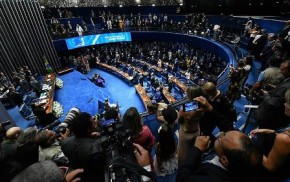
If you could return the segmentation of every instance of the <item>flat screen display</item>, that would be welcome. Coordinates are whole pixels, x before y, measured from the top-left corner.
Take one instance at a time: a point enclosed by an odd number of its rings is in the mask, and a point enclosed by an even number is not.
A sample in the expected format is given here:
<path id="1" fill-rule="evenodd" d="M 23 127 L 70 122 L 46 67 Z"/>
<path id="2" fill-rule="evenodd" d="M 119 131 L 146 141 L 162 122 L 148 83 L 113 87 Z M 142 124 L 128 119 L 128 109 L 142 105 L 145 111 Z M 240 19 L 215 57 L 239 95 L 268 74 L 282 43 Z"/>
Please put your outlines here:
<path id="1" fill-rule="evenodd" d="M 118 32 L 120 33 L 115 33 L 99 34 L 84 36 L 65 39 L 68 50 L 79 48 L 83 47 L 88 46 L 99 44 L 111 43 L 118 42 L 125 42 L 132 41 L 131 38 L 131 33 L 129 32 Z"/>

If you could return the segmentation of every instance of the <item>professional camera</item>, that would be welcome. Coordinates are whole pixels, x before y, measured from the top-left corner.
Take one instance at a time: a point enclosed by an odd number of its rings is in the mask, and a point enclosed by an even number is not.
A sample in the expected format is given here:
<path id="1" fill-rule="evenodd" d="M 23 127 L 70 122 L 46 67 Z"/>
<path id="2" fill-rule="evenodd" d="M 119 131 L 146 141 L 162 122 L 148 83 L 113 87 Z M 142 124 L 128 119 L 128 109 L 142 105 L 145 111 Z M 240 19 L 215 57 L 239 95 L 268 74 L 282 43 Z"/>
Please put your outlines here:
<path id="1" fill-rule="evenodd" d="M 71 108 L 69 112 L 67 114 L 65 118 L 64 123 L 67 123 L 69 126 L 71 122 L 81 111 L 79 108 L 75 107 L 74 107 L 72 108 Z"/>
<path id="2" fill-rule="evenodd" d="M 9 120 L 6 121 L 1 123 L 2 127 L 3 127 L 7 126 L 11 124 L 11 121 Z"/>
<path id="3" fill-rule="evenodd" d="M 58 125 L 58 127 L 55 131 L 57 135 L 60 135 L 60 133 L 65 134 L 66 131 L 68 127 L 68 124 L 66 123 L 62 123 Z"/>
<path id="4" fill-rule="evenodd" d="M 46 129 L 51 130 L 55 127 L 58 126 L 61 122 L 58 120 L 56 120 L 50 124 L 46 126 L 41 129 L 40 128 L 40 132 L 42 130 L 48 130 Z"/>
<path id="5" fill-rule="evenodd" d="M 149 176 L 152 180 L 152 175 L 144 169 L 138 165 L 138 163 L 135 157 L 134 150 L 135 150 L 133 145 L 132 138 L 132 132 L 128 130 L 124 130 L 119 122 L 115 119 L 110 119 L 102 122 L 103 134 L 102 141 L 102 148 L 105 153 L 106 158 L 105 179 L 107 181 L 119 182 L 128 181 L 141 182 L 141 175 Z"/>

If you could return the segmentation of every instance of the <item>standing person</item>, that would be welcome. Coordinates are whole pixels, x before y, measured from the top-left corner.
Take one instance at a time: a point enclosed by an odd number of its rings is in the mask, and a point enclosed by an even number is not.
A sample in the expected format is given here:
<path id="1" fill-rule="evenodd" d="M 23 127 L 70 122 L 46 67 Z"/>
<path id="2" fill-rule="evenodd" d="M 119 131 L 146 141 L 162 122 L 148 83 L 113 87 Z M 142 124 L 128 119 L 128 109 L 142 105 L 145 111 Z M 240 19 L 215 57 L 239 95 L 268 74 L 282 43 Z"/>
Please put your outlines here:
<path id="1" fill-rule="evenodd" d="M 153 160 L 154 169 L 157 176 L 158 177 L 164 177 L 172 174 L 177 171 L 178 165 L 177 150 L 173 133 L 170 127 L 166 124 L 162 124 L 158 130 L 158 140 L 155 145 L 155 149 L 156 153 Z"/>
<path id="2" fill-rule="evenodd" d="M 284 112 L 285 108 L 284 107 L 286 90 L 290 88 L 290 60 L 287 60 L 282 63 L 281 62 L 280 71 L 284 77 L 284 81 L 271 91 L 266 91 L 262 89 L 263 95 L 263 100 L 259 106 L 256 110 L 255 114 L 257 123 L 258 123 L 259 128 L 273 129 L 274 130 L 284 127 L 288 125 L 290 120 L 290 117 L 285 115 Z"/>
<path id="3" fill-rule="evenodd" d="M 76 26 L 76 31 L 80 37 L 81 36 L 83 35 L 83 31 L 82 27 L 78 24 Z"/>
<path id="4" fill-rule="evenodd" d="M 101 141 L 99 138 L 98 140 L 99 134 L 96 130 L 97 125 L 98 121 L 96 117 L 92 117 L 89 113 L 81 112 L 72 120 L 70 131 L 74 134 L 64 139 L 61 143 L 61 148 L 63 152 L 68 159 L 70 163 L 70 168 L 73 169 L 83 168 L 85 172 L 84 173 L 84 178 L 81 180 L 87 181 L 91 181 L 97 179 L 104 182 L 104 175 L 105 159 L 103 154 L 101 151 Z"/>
<path id="5" fill-rule="evenodd" d="M 152 133 L 148 126 L 144 125 L 142 125 L 141 121 L 141 117 L 138 111 L 135 107 L 130 107 L 125 113 L 123 117 L 122 124 L 124 129 L 130 129 L 133 135 L 133 142 L 139 144 L 144 148 L 150 152 L 155 140 L 155 138 Z"/>
<path id="6" fill-rule="evenodd" d="M 246 74 L 244 68 L 244 63 L 243 61 L 239 61 L 236 70 L 234 67 L 230 66 L 229 76 L 230 80 L 230 84 L 229 85 L 227 94 L 229 99 L 230 103 L 233 104 L 235 100 L 239 98 L 241 95 L 241 88 L 243 80 L 244 79 Z"/>
<path id="7" fill-rule="evenodd" d="M 29 83 L 32 88 L 37 94 L 39 97 L 42 90 L 42 88 L 38 81 L 32 76 L 29 76 L 29 80 L 30 79 Z"/>
<path id="8" fill-rule="evenodd" d="M 235 108 L 231 105 L 227 97 L 221 91 L 217 89 L 215 84 L 211 82 L 206 82 L 203 86 L 203 88 L 204 92 L 207 97 L 209 103 L 224 116 L 227 117 L 227 120 L 220 120 L 223 121 L 228 121 L 223 123 L 216 122 L 215 125 L 216 127 L 217 125 L 221 132 L 222 131 L 228 131 L 234 129 L 233 124 L 237 120 L 237 116 Z M 217 122 L 216 117 L 215 119 L 211 120 L 208 124 L 213 123 L 213 120 Z"/>
<path id="9" fill-rule="evenodd" d="M 194 110 L 186 112 L 184 111 L 183 106 L 182 106 L 179 111 L 179 116 L 178 121 L 180 125 L 180 128 L 178 132 L 179 134 L 179 138 L 177 150 L 178 154 L 178 164 L 181 165 L 184 161 L 187 152 L 191 145 L 192 140 L 196 137 L 200 135 L 200 121 L 203 115 L 203 112 L 201 111 Z M 193 101 L 193 99 L 202 95 L 203 95 L 203 91 L 201 87 L 199 86 L 195 85 L 187 88 L 186 95 L 187 93 L 188 100 Z"/>

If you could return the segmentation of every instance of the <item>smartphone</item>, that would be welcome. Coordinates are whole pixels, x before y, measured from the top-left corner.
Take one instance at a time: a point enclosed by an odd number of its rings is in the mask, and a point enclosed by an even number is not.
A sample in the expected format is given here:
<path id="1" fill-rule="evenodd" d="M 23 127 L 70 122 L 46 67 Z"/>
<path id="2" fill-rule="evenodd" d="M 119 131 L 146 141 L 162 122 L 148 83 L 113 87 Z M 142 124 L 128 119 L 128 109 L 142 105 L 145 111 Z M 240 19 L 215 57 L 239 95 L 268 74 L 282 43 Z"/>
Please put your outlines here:
<path id="1" fill-rule="evenodd" d="M 111 125 L 115 123 L 115 120 L 114 119 L 110 119 L 105 121 L 102 123 L 102 126 L 107 126 Z"/>
<path id="2" fill-rule="evenodd" d="M 184 113 L 185 112 L 187 112 L 195 110 L 199 108 L 199 103 L 196 101 L 192 101 L 185 103 L 183 106 Z"/>

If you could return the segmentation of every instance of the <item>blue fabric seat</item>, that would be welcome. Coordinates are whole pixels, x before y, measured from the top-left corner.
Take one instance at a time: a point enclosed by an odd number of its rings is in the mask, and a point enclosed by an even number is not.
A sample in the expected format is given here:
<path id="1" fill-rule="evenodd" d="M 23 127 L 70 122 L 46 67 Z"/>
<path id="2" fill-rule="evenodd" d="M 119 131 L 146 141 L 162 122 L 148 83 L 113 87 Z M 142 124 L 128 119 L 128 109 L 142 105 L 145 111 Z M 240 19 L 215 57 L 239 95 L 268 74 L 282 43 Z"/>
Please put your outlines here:
<path id="1" fill-rule="evenodd" d="M 32 109 L 26 104 L 24 103 L 20 106 L 19 110 L 19 114 L 20 112 L 21 116 L 27 120 L 30 120 L 35 119 L 35 116 L 33 112 L 32 113 Z"/>

